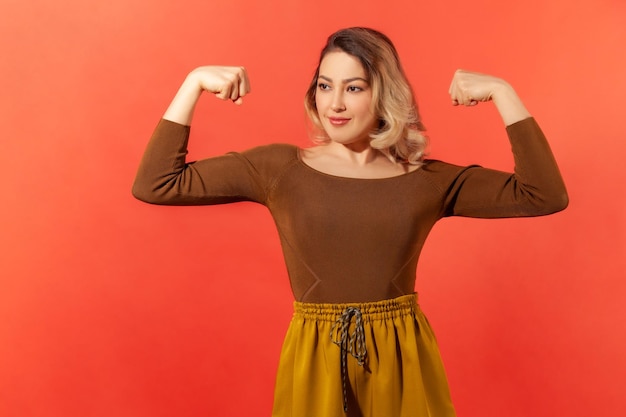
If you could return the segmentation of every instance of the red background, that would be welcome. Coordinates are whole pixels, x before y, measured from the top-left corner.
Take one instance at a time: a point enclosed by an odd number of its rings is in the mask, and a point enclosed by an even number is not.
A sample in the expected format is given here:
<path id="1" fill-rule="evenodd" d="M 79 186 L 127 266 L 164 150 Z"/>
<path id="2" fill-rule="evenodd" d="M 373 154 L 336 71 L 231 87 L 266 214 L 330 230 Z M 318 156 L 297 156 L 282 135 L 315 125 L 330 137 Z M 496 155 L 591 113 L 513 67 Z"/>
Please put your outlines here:
<path id="1" fill-rule="evenodd" d="M 459 67 L 503 76 L 514 85 L 549 137 L 570 191 L 570 208 L 547 218 L 504 220 L 446 219 L 437 225 L 425 247 L 417 277 L 421 303 L 438 335 L 459 416 L 616 416 L 625 414 L 624 378 L 626 374 L 624 158 L 623 102 L 626 91 L 626 4 L 617 0 L 440 1 L 203 1 L 131 0 L 87 1 L 3 0 L 0 6 L 0 122 L 2 127 L 0 245 L 0 416 L 7 417 L 270 415 L 274 376 L 282 338 L 291 315 L 291 296 L 277 236 L 266 208 L 245 203 L 219 207 L 155 207 L 133 200 L 129 190 L 145 143 L 188 70 L 203 64 L 234 64 L 247 66 L 254 91 L 240 108 L 205 96 L 197 109 L 192 139 L 192 159 L 277 141 L 306 146 L 302 98 L 326 35 L 343 26 L 366 25 L 382 30 L 395 41 L 414 87 L 432 140 L 432 156 L 459 164 L 474 163 L 507 170 L 513 165 L 500 120 L 491 105 L 471 109 L 450 107 L 447 90 L 453 71 Z"/>

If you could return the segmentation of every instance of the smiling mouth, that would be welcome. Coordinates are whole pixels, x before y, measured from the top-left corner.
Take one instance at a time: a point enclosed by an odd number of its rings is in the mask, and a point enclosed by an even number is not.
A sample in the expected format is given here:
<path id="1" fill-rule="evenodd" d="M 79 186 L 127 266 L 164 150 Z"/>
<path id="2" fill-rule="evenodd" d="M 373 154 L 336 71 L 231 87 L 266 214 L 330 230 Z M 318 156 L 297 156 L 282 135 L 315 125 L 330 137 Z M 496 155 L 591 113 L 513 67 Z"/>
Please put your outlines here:
<path id="1" fill-rule="evenodd" d="M 346 118 L 342 118 L 330 117 L 328 118 L 331 125 L 336 126 L 341 126 L 346 124 L 352 119 Z"/>

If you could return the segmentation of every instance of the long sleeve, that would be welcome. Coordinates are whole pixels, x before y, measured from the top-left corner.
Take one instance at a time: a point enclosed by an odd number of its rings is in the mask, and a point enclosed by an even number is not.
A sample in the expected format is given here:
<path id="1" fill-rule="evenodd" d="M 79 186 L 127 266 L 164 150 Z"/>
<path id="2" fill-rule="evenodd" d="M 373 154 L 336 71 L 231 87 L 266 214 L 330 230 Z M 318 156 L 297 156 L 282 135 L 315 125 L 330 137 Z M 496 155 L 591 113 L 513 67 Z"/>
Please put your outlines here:
<path id="1" fill-rule="evenodd" d="M 452 168 L 434 165 L 425 169 L 449 171 L 440 178 L 447 178 L 447 182 L 438 184 L 446 195 L 443 210 L 443 216 L 461 216 L 487 218 L 535 216 L 550 214 L 565 209 L 568 204 L 568 195 L 558 167 L 545 136 L 533 117 L 529 118 L 506 127 L 514 157 L 515 167 L 513 174 L 474 166 Z"/>
<path id="2" fill-rule="evenodd" d="M 133 195 L 138 199 L 152 204 L 175 205 L 198 205 L 221 204 L 242 201 L 252 201 L 264 204 L 267 197 L 268 189 L 290 150 L 288 145 L 272 145 L 256 148 L 240 153 L 231 153 L 190 163 L 186 162 L 188 140 L 190 131 L 189 127 L 162 119 L 158 124 L 145 150 L 132 190 Z"/>

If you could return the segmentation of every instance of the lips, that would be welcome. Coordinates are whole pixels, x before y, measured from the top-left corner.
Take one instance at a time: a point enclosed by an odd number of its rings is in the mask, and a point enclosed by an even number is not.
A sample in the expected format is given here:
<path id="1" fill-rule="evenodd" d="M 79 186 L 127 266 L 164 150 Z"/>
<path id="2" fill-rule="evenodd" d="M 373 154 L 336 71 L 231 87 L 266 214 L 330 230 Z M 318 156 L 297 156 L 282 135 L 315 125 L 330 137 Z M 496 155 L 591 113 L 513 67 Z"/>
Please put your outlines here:
<path id="1" fill-rule="evenodd" d="M 329 117 L 328 119 L 331 125 L 336 126 L 342 126 L 348 123 L 351 119 L 349 118 L 333 117 Z"/>

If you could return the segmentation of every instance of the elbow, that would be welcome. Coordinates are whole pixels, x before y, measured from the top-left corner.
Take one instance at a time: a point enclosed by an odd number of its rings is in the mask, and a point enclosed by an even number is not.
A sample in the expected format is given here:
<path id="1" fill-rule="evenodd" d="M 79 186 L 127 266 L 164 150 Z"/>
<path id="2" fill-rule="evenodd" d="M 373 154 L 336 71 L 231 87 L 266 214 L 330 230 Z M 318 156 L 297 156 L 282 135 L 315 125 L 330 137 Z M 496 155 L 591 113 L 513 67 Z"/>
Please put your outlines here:
<path id="1" fill-rule="evenodd" d="M 569 198 L 567 193 L 564 189 L 562 192 L 556 193 L 552 195 L 548 198 L 544 199 L 542 206 L 542 214 L 548 215 L 556 213 L 564 210 L 568 207 L 569 203 Z"/>
<path id="2" fill-rule="evenodd" d="M 552 214 L 553 213 L 559 212 L 564 210 L 568 207 L 569 203 L 569 198 L 567 194 L 568 193 L 563 193 L 559 198 L 555 198 L 551 206 L 552 210 Z"/>
<path id="3" fill-rule="evenodd" d="M 149 204 L 158 205 L 165 205 L 169 206 L 176 205 L 187 205 L 189 204 L 181 194 L 171 184 L 154 181 L 154 182 L 147 181 L 147 182 L 136 180 L 131 189 L 131 193 L 136 199 Z"/>
<path id="4" fill-rule="evenodd" d="M 145 193 L 145 190 L 135 186 L 133 186 L 131 190 L 133 197 L 140 201 L 148 203 L 152 203 L 150 197 L 148 193 Z"/>
<path id="5" fill-rule="evenodd" d="M 569 197 L 566 191 L 565 190 L 562 194 L 560 201 L 560 205 L 558 211 L 561 211 L 566 209 L 569 205 Z"/>
<path id="6" fill-rule="evenodd" d="M 131 192 L 134 198 L 140 201 L 151 204 L 162 204 L 157 194 L 151 191 L 150 188 L 139 182 L 136 180 L 132 187 Z"/>

